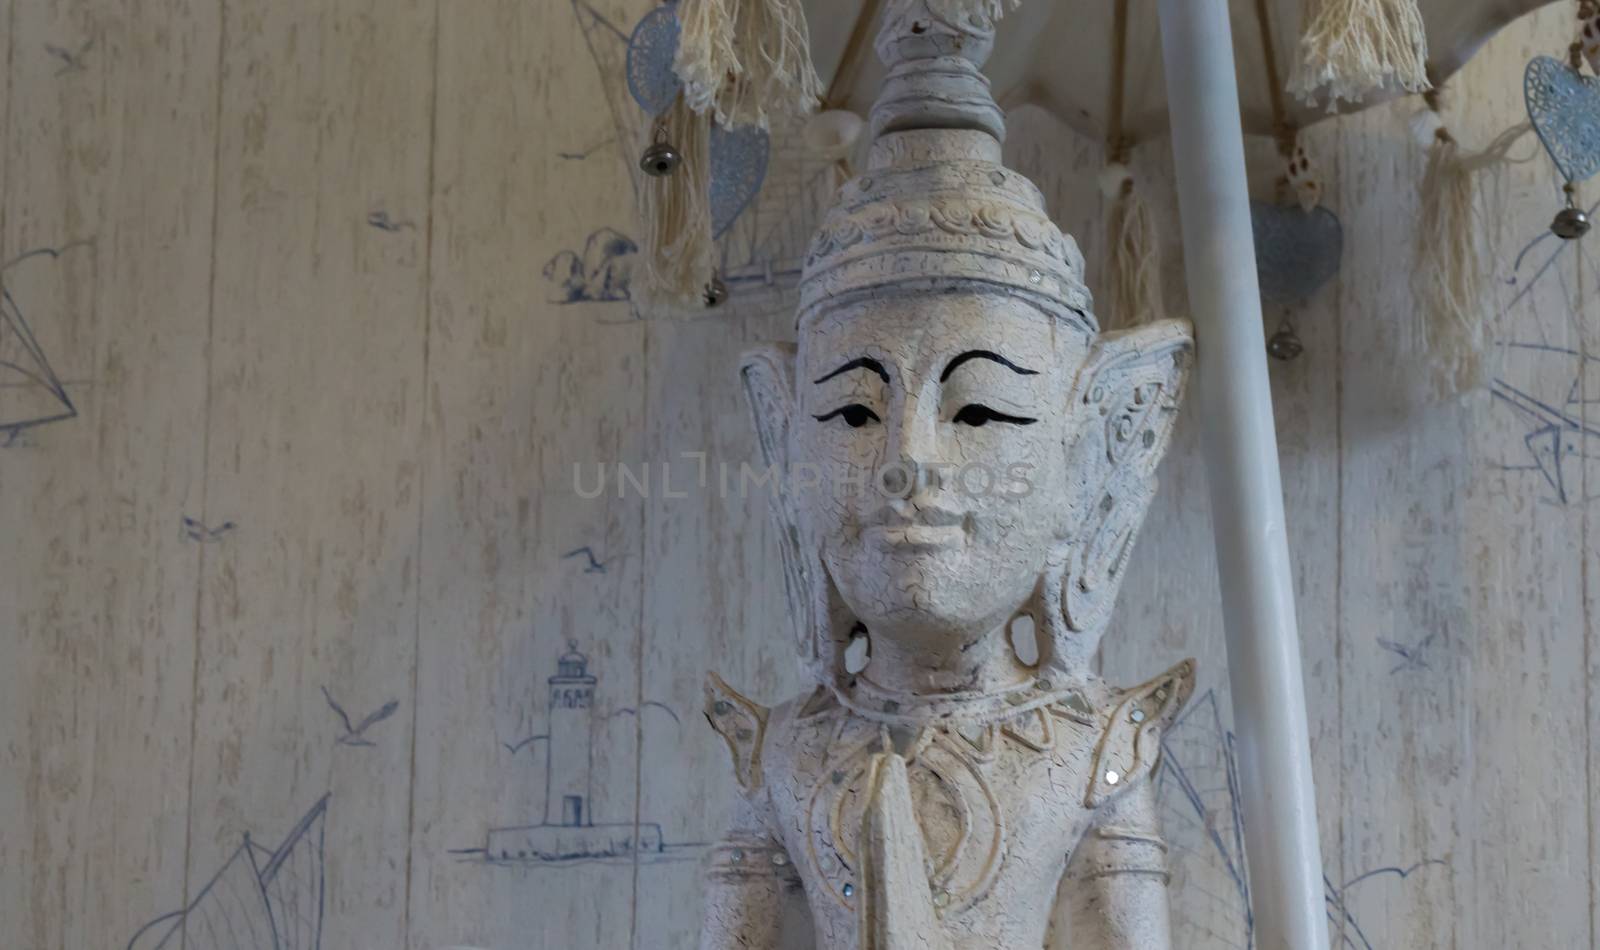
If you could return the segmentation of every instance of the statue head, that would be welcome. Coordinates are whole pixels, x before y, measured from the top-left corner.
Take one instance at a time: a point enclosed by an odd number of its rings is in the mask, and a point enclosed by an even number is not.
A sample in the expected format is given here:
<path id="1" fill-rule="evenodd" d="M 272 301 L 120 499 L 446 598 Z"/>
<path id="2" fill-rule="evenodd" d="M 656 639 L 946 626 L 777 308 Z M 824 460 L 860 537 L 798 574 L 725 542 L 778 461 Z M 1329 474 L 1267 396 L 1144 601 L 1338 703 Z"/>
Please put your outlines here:
<path id="1" fill-rule="evenodd" d="M 892 9 L 877 48 L 891 69 L 870 120 L 875 137 L 866 172 L 844 186 L 812 242 L 801 284 L 797 346 L 768 346 L 746 355 L 741 369 L 767 462 L 789 475 L 775 501 L 802 656 L 821 681 L 844 693 L 854 685 L 842 662 L 844 645 L 860 633 L 935 652 L 959 650 L 1026 614 L 1041 633 L 1039 668 L 1081 673 L 1102 634 L 1134 535 L 1155 488 L 1154 470 L 1170 439 L 1192 344 L 1187 323 L 1171 321 L 1117 334 L 1099 335 L 1076 244 L 1050 221 L 1037 187 L 1001 163 L 1002 119 L 979 68 L 992 42 L 988 21 L 942 19 L 922 0 L 902 0 Z"/>

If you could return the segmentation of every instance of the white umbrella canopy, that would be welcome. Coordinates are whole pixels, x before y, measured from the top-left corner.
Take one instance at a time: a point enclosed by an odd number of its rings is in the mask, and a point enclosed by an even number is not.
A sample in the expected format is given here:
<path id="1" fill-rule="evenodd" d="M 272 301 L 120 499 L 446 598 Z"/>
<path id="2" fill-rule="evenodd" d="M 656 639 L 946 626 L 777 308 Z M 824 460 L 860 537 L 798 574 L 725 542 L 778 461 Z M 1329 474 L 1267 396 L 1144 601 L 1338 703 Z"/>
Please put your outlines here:
<path id="1" fill-rule="evenodd" d="M 1029 103 L 1043 108 L 1083 135 L 1104 140 L 1109 135 L 1114 77 L 1114 26 L 1116 3 L 1111 0 L 1025 0 L 998 21 L 995 51 L 985 68 L 997 100 L 1007 109 Z M 804 0 L 814 63 L 829 88 L 825 107 L 848 109 L 864 115 L 872 104 L 884 73 L 871 44 L 883 0 Z M 1258 9 L 1265 11 L 1273 41 L 1277 88 L 1281 91 L 1296 60 L 1305 0 L 1229 0 L 1242 116 L 1246 134 L 1273 134 L 1276 122 Z M 1457 72 L 1498 29 L 1554 0 L 1417 0 L 1427 33 L 1430 71 L 1437 84 Z M 1163 135 L 1169 123 L 1155 0 L 1129 0 L 1122 135 L 1135 142 Z M 1325 103 L 1305 103 L 1285 93 L 1281 95 L 1287 126 L 1300 129 L 1331 115 Z M 1340 102 L 1338 111 L 1355 111 L 1406 93 L 1395 88 L 1357 102 Z"/>

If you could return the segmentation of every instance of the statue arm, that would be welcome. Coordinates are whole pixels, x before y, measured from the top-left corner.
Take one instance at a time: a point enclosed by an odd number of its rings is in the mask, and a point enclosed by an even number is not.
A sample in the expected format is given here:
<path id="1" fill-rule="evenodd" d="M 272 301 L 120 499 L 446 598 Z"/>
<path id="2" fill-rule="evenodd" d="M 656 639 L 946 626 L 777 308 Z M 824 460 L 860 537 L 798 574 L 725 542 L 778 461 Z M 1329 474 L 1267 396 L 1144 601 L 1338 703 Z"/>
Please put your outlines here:
<path id="1" fill-rule="evenodd" d="M 792 936 L 795 905 L 804 903 L 801 882 L 772 819 L 769 790 L 764 781 L 762 755 L 773 710 L 749 700 L 713 673 L 707 679 L 705 713 L 708 722 L 727 744 L 740 791 L 728 829 L 708 854 L 701 950 L 781 950 Z"/>
<path id="2" fill-rule="evenodd" d="M 1147 775 L 1136 787 L 1127 789 L 1100 809 L 1070 863 L 1062 892 L 1070 925 L 1072 950 L 1166 950 L 1171 947 L 1169 910 L 1167 848 L 1160 836 L 1156 808 L 1155 784 Z"/>
<path id="3" fill-rule="evenodd" d="M 1074 950 L 1168 950 L 1170 943 L 1167 848 L 1160 835 L 1156 792 L 1163 733 L 1173 725 L 1195 685 L 1193 661 L 1185 661 L 1145 684 L 1123 692 L 1107 720 L 1107 728 L 1095 755 L 1086 802 L 1093 810 L 1093 819 L 1070 862 L 1058 895 L 1058 911 L 1063 911 Z"/>
<path id="4" fill-rule="evenodd" d="M 755 802 L 741 795 L 727 833 L 712 847 L 706 872 L 705 905 L 700 946 L 701 950 L 780 950 L 785 921 L 794 917 L 790 905 L 801 893 L 799 879 L 783 845 L 769 833 Z"/>

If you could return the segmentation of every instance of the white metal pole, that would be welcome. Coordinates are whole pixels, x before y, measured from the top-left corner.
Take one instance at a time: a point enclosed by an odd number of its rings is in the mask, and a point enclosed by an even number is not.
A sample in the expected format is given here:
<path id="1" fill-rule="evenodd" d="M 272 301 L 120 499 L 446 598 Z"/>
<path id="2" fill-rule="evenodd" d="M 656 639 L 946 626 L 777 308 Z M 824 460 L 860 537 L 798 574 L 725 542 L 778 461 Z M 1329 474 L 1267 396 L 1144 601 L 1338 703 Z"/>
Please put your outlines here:
<path id="1" fill-rule="evenodd" d="M 1190 304 L 1197 332 L 1196 397 L 1203 434 L 1225 624 L 1256 945 L 1260 950 L 1325 950 L 1328 946 L 1324 889 L 1300 654 L 1249 205 L 1240 112 L 1227 0 L 1158 0 Z"/>

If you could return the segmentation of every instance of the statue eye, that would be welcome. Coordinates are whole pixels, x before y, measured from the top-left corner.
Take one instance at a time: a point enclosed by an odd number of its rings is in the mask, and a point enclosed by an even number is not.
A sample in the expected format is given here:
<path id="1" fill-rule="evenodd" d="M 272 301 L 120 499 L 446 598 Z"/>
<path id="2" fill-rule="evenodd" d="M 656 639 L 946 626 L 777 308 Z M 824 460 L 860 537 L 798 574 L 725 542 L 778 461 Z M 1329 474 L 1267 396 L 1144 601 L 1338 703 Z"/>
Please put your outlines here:
<path id="1" fill-rule="evenodd" d="M 846 424 L 853 428 L 860 428 L 871 422 L 880 422 L 879 417 L 871 410 L 860 404 L 848 404 L 823 415 L 813 416 L 818 422 L 825 422 L 836 417 L 842 417 Z"/>
<path id="2" fill-rule="evenodd" d="M 991 421 L 1020 425 L 1028 425 L 1037 421 L 1036 419 L 1009 415 L 980 404 L 973 403 L 965 406 L 954 416 L 954 422 L 980 428 Z"/>

